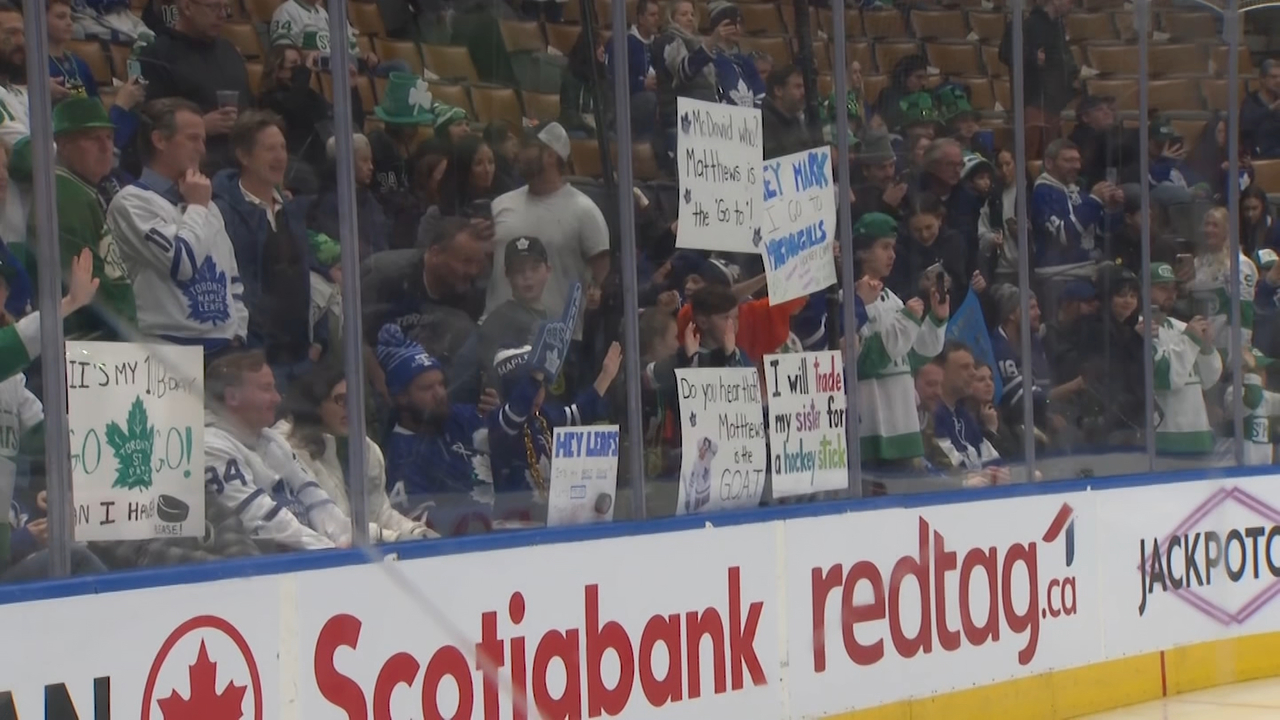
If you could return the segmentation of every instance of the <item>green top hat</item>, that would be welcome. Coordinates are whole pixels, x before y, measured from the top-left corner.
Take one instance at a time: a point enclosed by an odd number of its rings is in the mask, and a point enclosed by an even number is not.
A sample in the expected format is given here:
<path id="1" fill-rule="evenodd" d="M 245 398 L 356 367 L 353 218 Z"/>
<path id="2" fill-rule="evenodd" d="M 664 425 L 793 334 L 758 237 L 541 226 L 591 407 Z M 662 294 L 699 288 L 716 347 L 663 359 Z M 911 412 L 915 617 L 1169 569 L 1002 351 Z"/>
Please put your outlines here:
<path id="1" fill-rule="evenodd" d="M 109 118 L 106 109 L 98 98 L 85 97 L 70 97 L 55 106 L 53 110 L 53 132 L 55 136 L 62 133 L 101 128 L 115 129 Z"/>
<path id="2" fill-rule="evenodd" d="M 902 112 L 902 127 L 920 124 L 940 122 L 940 118 L 932 96 L 927 92 L 922 91 L 907 95 L 901 98 L 899 105 Z"/>
<path id="3" fill-rule="evenodd" d="M 1150 280 L 1152 284 L 1169 283 L 1174 283 L 1178 281 L 1171 265 L 1163 262 L 1156 262 L 1150 264 Z"/>
<path id="4" fill-rule="evenodd" d="M 939 90 L 938 97 L 942 119 L 947 122 L 965 115 L 973 116 L 977 114 L 973 107 L 967 94 L 962 87 L 954 85 L 948 85 Z"/>
<path id="5" fill-rule="evenodd" d="M 432 112 L 433 98 L 426 81 L 419 77 L 410 73 L 391 72 L 388 77 L 388 81 L 379 105 L 375 107 L 375 115 L 385 123 L 392 124 L 419 125 L 432 125 L 435 121 L 435 116 Z"/>

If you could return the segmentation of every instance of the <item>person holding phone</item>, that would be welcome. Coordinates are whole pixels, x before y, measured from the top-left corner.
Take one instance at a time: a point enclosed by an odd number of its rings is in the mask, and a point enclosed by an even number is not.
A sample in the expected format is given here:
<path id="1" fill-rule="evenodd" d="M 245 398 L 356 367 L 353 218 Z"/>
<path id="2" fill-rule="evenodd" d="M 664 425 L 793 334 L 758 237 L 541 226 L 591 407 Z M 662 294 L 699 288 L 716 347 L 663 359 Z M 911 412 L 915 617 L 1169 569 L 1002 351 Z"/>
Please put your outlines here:
<path id="1" fill-rule="evenodd" d="M 1204 398 L 1205 391 L 1216 383 L 1222 375 L 1222 357 L 1214 346 L 1210 321 L 1198 314 L 1187 323 L 1168 316 L 1177 298 L 1177 281 L 1173 268 L 1165 263 L 1153 263 L 1150 270 L 1152 326 L 1152 349 L 1155 359 L 1155 388 L 1156 400 L 1163 412 L 1155 427 L 1157 453 L 1167 455 L 1200 455 L 1213 452 L 1216 442 L 1210 424 Z"/>
<path id="2" fill-rule="evenodd" d="M 1231 350 L 1231 305 L 1236 304 L 1239 310 L 1242 342 L 1247 346 L 1251 345 L 1255 312 L 1254 299 L 1259 277 L 1258 271 L 1252 260 L 1243 254 L 1239 253 L 1239 294 L 1232 298 L 1230 242 L 1228 238 L 1227 211 L 1224 207 L 1214 207 L 1205 214 L 1202 226 L 1204 249 L 1192 262 L 1194 274 L 1187 286 L 1192 298 L 1196 314 L 1206 317 L 1211 332 L 1209 336 L 1212 345 L 1223 351 Z M 1181 260 L 1182 277 L 1186 277 L 1186 260 Z"/>

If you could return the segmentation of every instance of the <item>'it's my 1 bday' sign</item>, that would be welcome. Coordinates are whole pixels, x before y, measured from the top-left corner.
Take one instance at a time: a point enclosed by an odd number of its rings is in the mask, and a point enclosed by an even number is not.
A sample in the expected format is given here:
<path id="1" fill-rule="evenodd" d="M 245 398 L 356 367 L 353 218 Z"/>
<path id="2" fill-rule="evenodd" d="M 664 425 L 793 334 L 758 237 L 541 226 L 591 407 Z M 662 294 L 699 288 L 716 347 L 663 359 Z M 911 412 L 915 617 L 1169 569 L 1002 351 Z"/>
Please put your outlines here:
<path id="1" fill-rule="evenodd" d="M 765 357 L 765 370 L 770 392 L 768 405 L 773 497 L 781 497 L 847 488 L 849 480 L 845 428 L 847 419 L 843 359 L 839 350 L 807 353 L 771 355 Z"/>
<path id="2" fill-rule="evenodd" d="M 811 294 L 835 284 L 836 276 L 833 251 L 836 220 L 836 210 L 830 149 L 823 147 L 765 161 L 762 166 L 764 209 L 762 221 L 763 244 L 759 248 L 765 265 L 771 302 L 776 303 Z"/>
<path id="3" fill-rule="evenodd" d="M 700 101 L 682 97 L 678 100 L 678 175 L 680 191 L 677 246 L 715 251 L 755 253 L 761 241 L 759 216 L 761 209 L 760 168 L 763 155 L 761 110 Z"/>
<path id="4" fill-rule="evenodd" d="M 159 537 L 202 536 L 205 530 L 203 460 L 203 348 L 108 342 L 68 342 L 66 352 L 75 531 L 76 541 L 138 540 Z"/>

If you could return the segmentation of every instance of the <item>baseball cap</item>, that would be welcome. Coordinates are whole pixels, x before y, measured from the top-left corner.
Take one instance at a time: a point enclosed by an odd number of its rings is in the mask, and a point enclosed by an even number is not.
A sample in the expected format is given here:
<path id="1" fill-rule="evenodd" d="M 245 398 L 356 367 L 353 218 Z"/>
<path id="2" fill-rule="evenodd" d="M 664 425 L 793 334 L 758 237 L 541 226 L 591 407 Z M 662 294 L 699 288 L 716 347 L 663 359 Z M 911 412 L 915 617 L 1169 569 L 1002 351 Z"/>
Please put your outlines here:
<path id="1" fill-rule="evenodd" d="M 1269 269 L 1274 265 L 1280 257 L 1275 250 L 1268 248 L 1260 248 L 1255 254 L 1255 262 L 1259 269 Z"/>
<path id="2" fill-rule="evenodd" d="M 1275 360 L 1264 355 L 1260 350 L 1255 347 L 1249 347 L 1249 353 L 1254 357 L 1254 365 L 1258 368 L 1266 368 L 1275 362 Z"/>
<path id="3" fill-rule="evenodd" d="M 536 134 L 537 139 L 555 152 L 565 161 L 569 159 L 571 151 L 571 143 L 566 131 L 558 122 L 551 122 Z"/>
<path id="4" fill-rule="evenodd" d="M 1176 283 L 1177 279 L 1172 266 L 1170 264 L 1162 262 L 1151 263 L 1150 270 L 1150 280 L 1152 284 L 1169 283 Z"/>
<path id="5" fill-rule="evenodd" d="M 1097 299 L 1097 291 L 1095 287 L 1091 282 L 1084 280 L 1076 280 L 1068 283 L 1064 286 L 1059 296 L 1062 301 L 1073 302 L 1082 302 Z"/>
<path id="6" fill-rule="evenodd" d="M 549 261 L 548 254 L 544 245 L 540 239 L 530 236 L 520 236 L 508 242 L 504 250 L 504 267 L 508 273 L 519 258 L 531 257 L 538 259 L 545 263 Z"/>
<path id="7" fill-rule="evenodd" d="M 1151 123 L 1149 130 L 1149 136 L 1152 141 L 1166 142 L 1175 140 L 1179 138 L 1177 131 L 1168 120 L 1163 119 L 1159 119 Z"/>

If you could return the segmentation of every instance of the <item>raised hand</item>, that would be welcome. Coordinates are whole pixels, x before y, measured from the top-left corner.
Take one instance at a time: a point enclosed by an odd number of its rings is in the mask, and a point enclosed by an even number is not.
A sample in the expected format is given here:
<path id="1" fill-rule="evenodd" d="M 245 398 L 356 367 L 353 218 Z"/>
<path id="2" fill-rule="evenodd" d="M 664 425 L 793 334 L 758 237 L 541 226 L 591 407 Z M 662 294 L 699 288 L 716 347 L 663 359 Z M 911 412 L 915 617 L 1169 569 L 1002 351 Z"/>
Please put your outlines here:
<path id="1" fill-rule="evenodd" d="M 64 317 L 88 305 L 92 300 L 99 286 L 99 280 L 93 276 L 94 264 L 92 252 L 86 248 L 77 256 L 72 259 L 67 281 L 68 285 L 68 291 L 61 304 L 61 312 Z"/>

